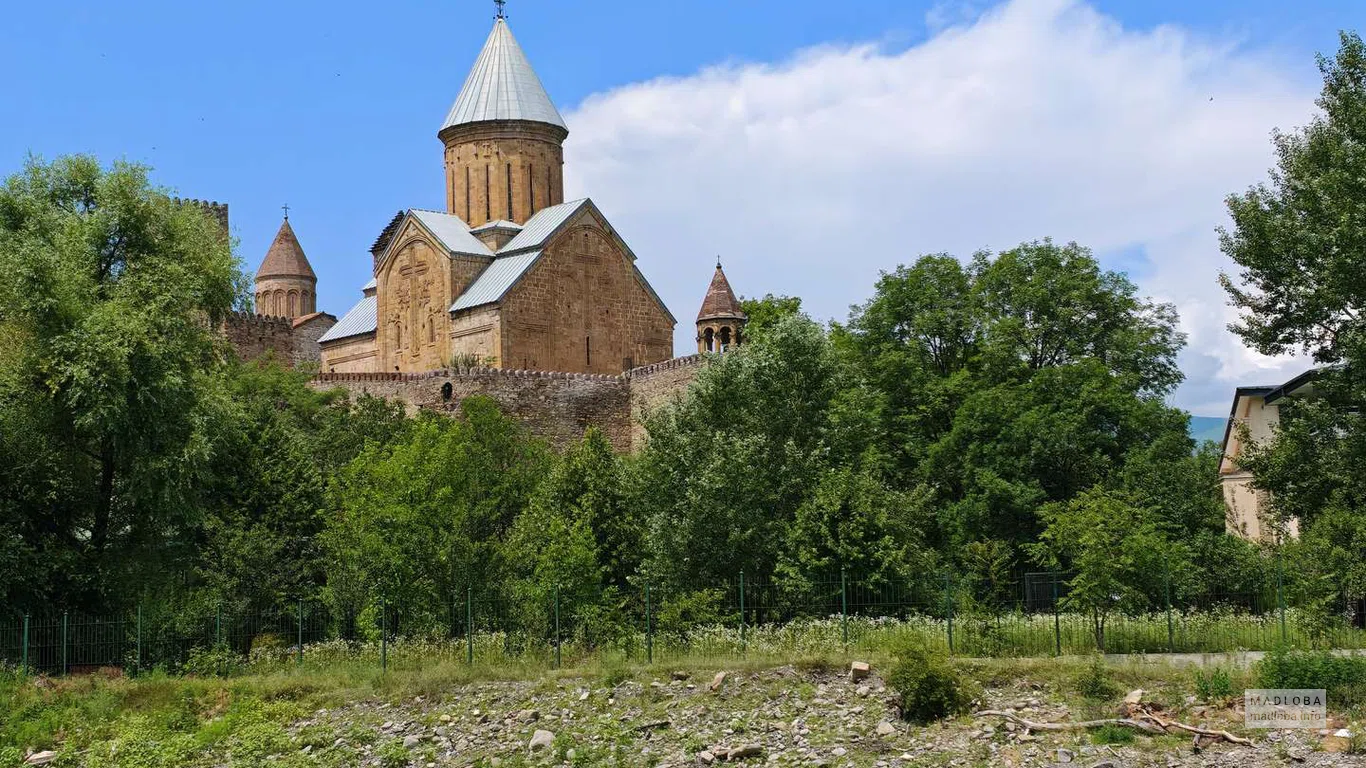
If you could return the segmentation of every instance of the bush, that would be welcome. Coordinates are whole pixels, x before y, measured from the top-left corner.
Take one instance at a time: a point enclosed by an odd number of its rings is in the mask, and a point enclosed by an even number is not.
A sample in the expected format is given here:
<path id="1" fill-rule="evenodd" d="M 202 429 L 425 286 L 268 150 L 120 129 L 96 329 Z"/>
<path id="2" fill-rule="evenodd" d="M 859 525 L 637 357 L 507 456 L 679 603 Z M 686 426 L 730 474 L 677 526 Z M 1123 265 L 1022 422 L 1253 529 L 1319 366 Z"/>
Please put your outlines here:
<path id="1" fill-rule="evenodd" d="M 1109 671 L 1106 667 L 1102 656 L 1096 655 L 1089 666 L 1077 679 L 1075 685 L 1077 692 L 1087 699 L 1102 701 L 1110 699 L 1118 694 L 1118 688 L 1111 679 Z"/>
<path id="2" fill-rule="evenodd" d="M 1345 705 L 1366 702 L 1366 656 L 1356 655 L 1345 656 L 1326 651 L 1297 651 L 1282 646 L 1269 652 L 1256 666 L 1256 675 L 1259 685 L 1265 688 L 1306 689 L 1325 689 L 1334 705 Z"/>
<path id="3" fill-rule="evenodd" d="M 1203 702 L 1214 702 L 1230 698 L 1234 695 L 1233 687 L 1228 672 L 1221 668 L 1216 667 L 1207 675 L 1201 670 L 1195 670 L 1195 686 L 1197 694 Z"/>
<path id="4" fill-rule="evenodd" d="M 1091 742 L 1096 745 L 1119 744 L 1128 744 L 1135 741 L 1135 736 L 1132 730 L 1122 726 L 1110 724 L 1106 724 L 1094 730 L 1090 736 Z"/>
<path id="5" fill-rule="evenodd" d="M 946 658 L 917 645 L 907 645 L 900 649 L 897 660 L 887 679 L 888 686 L 898 694 L 898 707 L 901 718 L 913 723 L 924 724 L 967 711 L 971 698 L 966 682 Z"/>

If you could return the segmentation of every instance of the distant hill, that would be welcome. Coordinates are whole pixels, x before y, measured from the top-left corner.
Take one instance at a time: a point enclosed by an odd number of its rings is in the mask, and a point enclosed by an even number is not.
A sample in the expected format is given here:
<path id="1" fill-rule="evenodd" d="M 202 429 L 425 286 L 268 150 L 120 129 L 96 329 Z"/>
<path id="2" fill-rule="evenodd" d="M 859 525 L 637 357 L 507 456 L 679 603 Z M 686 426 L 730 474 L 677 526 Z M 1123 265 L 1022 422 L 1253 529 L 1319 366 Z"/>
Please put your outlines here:
<path id="1" fill-rule="evenodd" d="M 1191 416 L 1190 420 L 1189 429 L 1190 436 L 1199 444 L 1206 440 L 1211 440 L 1217 443 L 1222 442 L 1227 422 L 1225 417 Z"/>

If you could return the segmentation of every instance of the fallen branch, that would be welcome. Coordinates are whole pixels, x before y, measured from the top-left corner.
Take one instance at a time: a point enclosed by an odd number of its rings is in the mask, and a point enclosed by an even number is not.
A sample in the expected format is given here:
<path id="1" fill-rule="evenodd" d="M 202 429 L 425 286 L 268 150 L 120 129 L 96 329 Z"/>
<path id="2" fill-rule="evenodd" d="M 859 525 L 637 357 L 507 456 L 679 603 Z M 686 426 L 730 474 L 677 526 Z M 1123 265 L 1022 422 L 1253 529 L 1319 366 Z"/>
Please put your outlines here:
<path id="1" fill-rule="evenodd" d="M 1132 728 L 1153 735 L 1167 734 L 1174 729 L 1194 734 L 1198 745 L 1200 737 L 1222 740 L 1229 743 L 1253 747 L 1253 742 L 1248 739 L 1236 736 L 1226 731 L 1201 728 L 1174 721 L 1166 721 L 1146 711 L 1137 718 L 1115 718 L 1069 723 L 1043 723 L 1026 720 L 1011 712 L 992 710 L 975 712 L 975 716 L 994 716 L 1006 719 L 1033 731 L 1055 731 L 1087 730 L 1108 725 Z"/>
<path id="2" fill-rule="evenodd" d="M 1069 723 L 1043 723 L 1026 720 L 1010 712 L 991 710 L 985 710 L 974 713 L 974 716 L 992 716 L 1004 718 L 1033 731 L 1057 731 L 1086 730 L 1109 725 L 1114 725 L 1136 729 L 1154 735 L 1162 735 L 1168 732 L 1156 725 L 1138 720 L 1126 718 L 1115 718 Z"/>
<path id="3" fill-rule="evenodd" d="M 1254 745 L 1251 740 L 1233 735 L 1227 731 L 1201 728 L 1174 721 L 1165 721 L 1150 713 L 1143 713 L 1142 718 L 1152 721 L 1162 728 L 1167 729 L 1173 728 L 1195 734 L 1197 743 L 1201 736 L 1220 739 L 1231 743 L 1249 746 Z"/>

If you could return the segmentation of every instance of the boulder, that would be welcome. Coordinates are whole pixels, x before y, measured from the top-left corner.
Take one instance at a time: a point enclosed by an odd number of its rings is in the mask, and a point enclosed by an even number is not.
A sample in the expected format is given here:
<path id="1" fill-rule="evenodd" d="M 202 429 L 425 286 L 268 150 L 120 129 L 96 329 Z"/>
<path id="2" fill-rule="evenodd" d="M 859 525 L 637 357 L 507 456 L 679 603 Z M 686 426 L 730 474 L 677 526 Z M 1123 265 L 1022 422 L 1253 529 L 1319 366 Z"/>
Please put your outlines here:
<path id="1" fill-rule="evenodd" d="M 549 731 L 541 729 L 537 729 L 533 734 L 529 743 L 529 751 L 536 751 L 542 749 L 548 749 L 552 746 L 555 737 L 553 733 Z"/>
<path id="2" fill-rule="evenodd" d="M 714 677 L 712 681 L 709 685 L 709 690 L 715 692 L 719 690 L 724 683 L 727 677 L 727 673 L 724 671 L 719 671 Z"/>
<path id="3" fill-rule="evenodd" d="M 870 673 L 870 666 L 867 662 L 857 661 L 851 662 L 850 673 L 850 679 L 853 681 L 859 681 L 868 677 Z"/>

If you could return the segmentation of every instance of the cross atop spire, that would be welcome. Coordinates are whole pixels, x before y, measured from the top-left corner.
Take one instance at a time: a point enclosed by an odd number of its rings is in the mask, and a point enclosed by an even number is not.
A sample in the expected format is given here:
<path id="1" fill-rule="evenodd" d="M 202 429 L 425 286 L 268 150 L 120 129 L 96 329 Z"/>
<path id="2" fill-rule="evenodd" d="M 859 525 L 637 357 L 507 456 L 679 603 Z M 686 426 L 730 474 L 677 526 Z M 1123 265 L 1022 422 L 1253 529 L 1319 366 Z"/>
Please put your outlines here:
<path id="1" fill-rule="evenodd" d="M 284 212 L 284 220 L 288 221 L 289 215 L 289 210 L 290 206 L 287 203 L 281 206 Z"/>
<path id="2" fill-rule="evenodd" d="M 505 10 L 506 0 L 493 0 L 496 7 L 496 19 L 502 19 L 506 18 Z"/>

